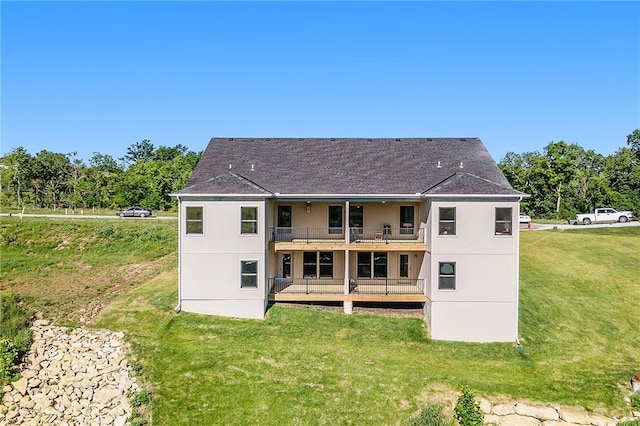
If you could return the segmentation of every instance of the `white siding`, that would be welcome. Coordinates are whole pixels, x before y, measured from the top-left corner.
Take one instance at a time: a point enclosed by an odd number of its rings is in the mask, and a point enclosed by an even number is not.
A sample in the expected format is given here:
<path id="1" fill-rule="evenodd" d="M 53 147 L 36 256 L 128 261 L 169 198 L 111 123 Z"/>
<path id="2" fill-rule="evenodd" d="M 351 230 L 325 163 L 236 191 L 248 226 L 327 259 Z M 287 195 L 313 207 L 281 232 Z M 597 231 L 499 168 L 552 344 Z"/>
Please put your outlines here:
<path id="1" fill-rule="evenodd" d="M 179 279 L 181 308 L 185 311 L 248 318 L 264 318 L 266 302 L 266 240 L 265 201 L 182 201 L 180 207 L 180 264 Z M 199 207 L 203 207 L 203 234 L 186 234 L 184 224 L 186 207 Z M 258 261 L 258 288 L 240 288 L 242 260 L 251 261 Z M 258 234 L 241 234 L 241 207 L 256 207 L 258 211 Z"/>
<path id="2" fill-rule="evenodd" d="M 464 341 L 471 342 L 513 342 L 516 338 L 514 323 L 517 319 L 517 302 L 506 303 L 492 302 L 433 302 L 427 310 L 430 314 L 429 322 L 431 338 L 438 340 Z"/>
<path id="3" fill-rule="evenodd" d="M 431 302 L 426 310 L 432 338 L 436 339 L 486 342 L 491 341 L 514 341 L 517 336 L 517 319 L 519 264 L 518 251 L 519 235 L 517 202 L 465 200 L 434 201 L 431 206 L 432 223 L 430 237 L 431 256 L 430 287 L 427 295 Z M 439 235 L 439 207 L 456 207 L 456 235 Z M 495 207 L 510 207 L 512 211 L 512 235 L 495 235 Z M 455 262 L 455 290 L 439 290 L 439 262 Z"/>

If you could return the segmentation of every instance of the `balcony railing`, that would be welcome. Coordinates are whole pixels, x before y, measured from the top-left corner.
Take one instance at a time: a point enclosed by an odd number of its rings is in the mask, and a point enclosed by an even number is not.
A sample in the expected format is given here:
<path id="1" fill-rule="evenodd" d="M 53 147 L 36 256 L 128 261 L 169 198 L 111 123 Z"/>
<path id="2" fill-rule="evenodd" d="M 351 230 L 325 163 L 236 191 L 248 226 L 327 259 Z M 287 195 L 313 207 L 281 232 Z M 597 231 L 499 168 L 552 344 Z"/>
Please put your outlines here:
<path id="1" fill-rule="evenodd" d="M 349 294 L 402 295 L 420 295 L 424 293 L 424 279 L 392 278 L 386 278 L 364 279 L 350 279 L 349 290 Z M 269 287 L 270 293 L 305 294 L 344 294 L 344 279 L 339 278 L 329 279 L 307 278 L 269 278 Z"/>
<path id="2" fill-rule="evenodd" d="M 334 279 L 310 278 L 269 278 L 269 287 L 271 293 L 309 294 L 313 293 L 320 294 L 344 294 L 344 279 L 340 278 Z"/>
<path id="3" fill-rule="evenodd" d="M 275 227 L 269 229 L 272 242 L 304 242 L 308 243 L 313 242 L 327 242 L 344 241 L 344 229 L 340 228 L 326 228 L 298 227 L 294 228 L 290 227 Z"/>
<path id="4" fill-rule="evenodd" d="M 422 243 L 424 240 L 422 230 L 417 228 L 391 228 L 389 225 L 377 228 L 361 228 L 357 227 L 345 228 L 349 236 L 348 242 L 351 243 Z M 309 243 L 345 241 L 345 229 L 340 228 L 284 227 L 273 227 L 269 229 L 271 237 L 270 242 L 288 242 Z"/>
<path id="5" fill-rule="evenodd" d="M 424 279 L 394 278 L 386 278 L 364 279 L 361 278 L 354 280 L 353 287 L 349 293 L 366 294 L 402 295 L 411 294 L 424 294 Z"/>

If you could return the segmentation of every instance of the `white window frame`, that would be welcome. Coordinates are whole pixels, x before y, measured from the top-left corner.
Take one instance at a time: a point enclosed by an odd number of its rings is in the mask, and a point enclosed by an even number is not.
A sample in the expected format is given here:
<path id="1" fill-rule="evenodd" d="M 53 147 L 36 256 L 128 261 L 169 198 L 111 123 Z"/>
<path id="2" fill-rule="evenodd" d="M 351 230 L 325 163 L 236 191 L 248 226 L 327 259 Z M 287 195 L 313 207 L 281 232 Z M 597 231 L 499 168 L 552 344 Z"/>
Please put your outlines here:
<path id="1" fill-rule="evenodd" d="M 258 260 L 241 260 L 240 277 L 240 287 L 243 289 L 258 289 Z M 255 281 L 255 285 L 244 285 L 244 277 L 254 277 Z M 252 263 L 255 263 L 256 270 L 254 274 L 254 272 L 245 272 L 244 268 Z"/>
<path id="2" fill-rule="evenodd" d="M 513 236 L 513 207 L 495 207 L 494 226 L 494 234 L 502 236 Z M 509 220 L 498 219 L 498 210 L 510 210 Z"/>
<path id="3" fill-rule="evenodd" d="M 185 206 L 185 235 L 204 235 L 204 206 Z M 200 209 L 201 214 L 201 218 L 196 220 L 192 219 L 189 219 L 189 209 Z M 189 223 L 200 223 L 200 232 L 189 232 Z"/>
<path id="4" fill-rule="evenodd" d="M 450 261 L 444 261 L 442 262 L 438 262 L 438 291 L 454 291 L 457 289 L 456 268 L 456 262 Z M 442 274 L 441 270 L 444 264 L 449 264 L 453 266 L 453 274 Z M 448 279 L 453 277 L 453 288 L 448 288 L 442 287 L 442 279 Z"/>
<path id="5" fill-rule="evenodd" d="M 457 211 L 456 207 L 446 207 L 442 206 L 444 207 L 439 207 L 438 214 L 438 225 L 439 229 L 438 231 L 438 235 L 443 236 L 455 236 L 457 233 Z M 453 210 L 453 220 L 447 219 L 442 219 L 442 209 L 449 209 Z M 451 226 L 445 226 L 449 224 Z"/>
<path id="6" fill-rule="evenodd" d="M 241 235 L 258 235 L 258 224 L 259 220 L 258 216 L 259 210 L 257 206 L 241 206 L 240 209 L 241 227 L 240 231 Z M 244 209 L 253 209 L 255 212 L 255 219 L 243 219 L 243 213 Z M 244 224 L 254 224 L 254 232 L 244 232 Z"/>

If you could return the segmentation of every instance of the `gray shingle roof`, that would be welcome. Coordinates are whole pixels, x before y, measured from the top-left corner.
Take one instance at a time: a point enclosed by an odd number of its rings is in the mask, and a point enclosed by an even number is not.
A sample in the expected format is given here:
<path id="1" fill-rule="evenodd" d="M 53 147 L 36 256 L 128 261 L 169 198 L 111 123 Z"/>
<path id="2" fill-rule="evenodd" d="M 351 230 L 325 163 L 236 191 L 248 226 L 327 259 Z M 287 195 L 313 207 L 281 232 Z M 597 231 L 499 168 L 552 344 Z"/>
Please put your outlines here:
<path id="1" fill-rule="evenodd" d="M 270 193 L 291 194 L 328 194 L 361 195 L 365 194 L 412 195 L 419 193 L 439 195 L 448 194 L 466 194 L 523 195 L 511 187 L 479 138 L 372 138 L 306 138 L 302 139 L 290 138 L 212 138 L 186 186 L 179 194 L 247 194 L 266 195 Z"/>

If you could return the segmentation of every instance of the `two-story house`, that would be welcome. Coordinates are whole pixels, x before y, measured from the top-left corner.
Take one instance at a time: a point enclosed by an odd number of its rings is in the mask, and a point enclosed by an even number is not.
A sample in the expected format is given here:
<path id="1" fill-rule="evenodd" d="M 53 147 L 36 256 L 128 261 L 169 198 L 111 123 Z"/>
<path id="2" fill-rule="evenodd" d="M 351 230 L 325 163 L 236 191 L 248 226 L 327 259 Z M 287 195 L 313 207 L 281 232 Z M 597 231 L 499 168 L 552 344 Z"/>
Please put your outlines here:
<path id="1" fill-rule="evenodd" d="M 179 203 L 179 309 L 191 312 L 248 318 L 263 318 L 269 302 L 286 301 L 343 302 L 345 313 L 351 313 L 355 302 L 423 303 L 430 334 L 433 339 L 468 341 L 514 341 L 518 335 L 519 232 L 518 222 L 519 202 L 525 194 L 512 189 L 479 138 L 411 138 L 389 139 L 343 138 L 213 138 L 184 189 L 175 194 Z"/>

